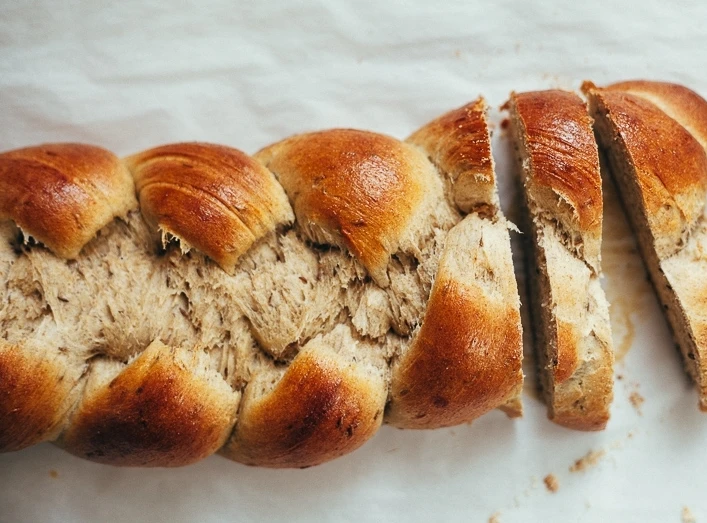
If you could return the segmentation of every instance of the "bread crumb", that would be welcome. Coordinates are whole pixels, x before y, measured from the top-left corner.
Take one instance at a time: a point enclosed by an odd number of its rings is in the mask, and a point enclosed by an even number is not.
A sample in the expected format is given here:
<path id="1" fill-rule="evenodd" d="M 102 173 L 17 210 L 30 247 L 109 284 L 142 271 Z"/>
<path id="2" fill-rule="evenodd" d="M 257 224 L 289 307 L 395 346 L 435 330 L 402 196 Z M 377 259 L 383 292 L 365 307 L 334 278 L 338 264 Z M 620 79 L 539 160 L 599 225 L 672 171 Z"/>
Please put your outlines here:
<path id="1" fill-rule="evenodd" d="M 619 374 L 616 376 L 617 380 L 623 380 L 623 378 L 624 378 L 622 374 Z"/>
<path id="2" fill-rule="evenodd" d="M 605 451 L 603 449 L 597 451 L 591 450 L 583 457 L 575 461 L 575 463 L 569 468 L 570 472 L 574 472 L 583 471 L 588 468 L 595 466 L 601 459 L 605 455 Z"/>
<path id="3" fill-rule="evenodd" d="M 682 510 L 682 523 L 696 523 L 696 519 L 689 508 L 685 505 Z"/>
<path id="4" fill-rule="evenodd" d="M 629 399 L 633 407 L 635 408 L 639 415 L 642 415 L 641 407 L 645 400 L 643 396 L 636 391 L 635 391 L 630 394 Z"/>
<path id="5" fill-rule="evenodd" d="M 611 450 L 619 449 L 623 448 L 624 443 L 623 440 L 619 439 L 612 442 L 611 441 L 610 448 Z"/>
<path id="6" fill-rule="evenodd" d="M 50 477 L 55 479 L 58 478 L 59 475 L 57 471 L 53 469 L 50 469 L 49 471 L 49 475 Z"/>
<path id="7" fill-rule="evenodd" d="M 488 523 L 501 523 L 500 518 L 500 512 L 494 512 L 496 513 L 492 514 L 488 521 Z"/>
<path id="8" fill-rule="evenodd" d="M 558 491 L 559 487 L 559 482 L 554 474 L 548 474 L 543 480 L 548 491 L 554 493 Z"/>
<path id="9" fill-rule="evenodd" d="M 506 130 L 509 126 L 510 124 L 510 120 L 507 118 L 505 118 L 501 121 L 500 126 L 502 130 Z"/>

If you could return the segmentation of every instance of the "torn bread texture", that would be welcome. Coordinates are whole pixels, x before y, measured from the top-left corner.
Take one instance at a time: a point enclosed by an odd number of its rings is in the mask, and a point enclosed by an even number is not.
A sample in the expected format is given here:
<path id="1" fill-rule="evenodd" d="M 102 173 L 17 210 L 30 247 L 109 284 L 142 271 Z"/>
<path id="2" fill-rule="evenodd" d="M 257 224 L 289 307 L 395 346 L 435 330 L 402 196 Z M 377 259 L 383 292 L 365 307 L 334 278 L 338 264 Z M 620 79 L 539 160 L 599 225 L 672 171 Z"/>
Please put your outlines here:
<path id="1" fill-rule="evenodd" d="M 361 446 L 387 420 L 402 428 L 431 428 L 466 422 L 496 407 L 519 416 L 522 382 L 520 317 L 507 226 L 496 205 L 497 196 L 467 216 L 455 204 L 454 190 L 465 201 L 487 194 L 466 181 L 462 192 L 455 189 L 452 156 L 436 164 L 426 146 L 449 137 L 450 127 L 432 122 L 424 145 L 361 131 L 336 130 L 297 136 L 264 149 L 254 159 L 232 149 L 206 144 L 174 144 L 131 156 L 125 161 L 138 183 L 133 189 L 139 202 L 102 227 L 72 260 L 57 256 L 9 219 L 0 223 L 0 450 L 16 450 L 48 439 L 79 456 L 104 463 L 145 466 L 176 466 L 191 463 L 216 452 L 247 464 L 275 467 L 308 467 L 340 456 Z M 475 146 L 466 148 L 464 171 L 493 172 L 484 103 L 477 102 L 456 110 L 454 118 L 486 130 L 485 141 L 471 133 Z M 61 174 L 69 186 L 74 175 L 67 161 Z M 52 209 L 36 209 L 38 223 L 45 223 Z M 121 163 L 109 171 L 123 175 Z M 447 139 L 441 154 L 455 142 Z"/>
<path id="2" fill-rule="evenodd" d="M 606 426 L 613 395 L 613 353 L 607 300 L 600 285 L 601 269 L 600 259 L 602 212 L 601 182 L 597 149 L 586 107 L 578 96 L 561 90 L 513 94 L 508 104 L 511 118 L 511 130 L 517 154 L 517 168 L 525 197 L 528 280 L 540 380 L 547 404 L 549 418 L 563 426 L 581 430 L 601 430 Z"/>
<path id="3" fill-rule="evenodd" d="M 707 101 L 683 86 L 663 82 L 629 81 L 600 88 L 587 81 L 582 87 L 589 100 L 590 111 L 595 120 L 595 132 L 607 159 L 655 289 L 662 303 L 674 337 L 684 358 L 685 368 L 697 385 L 701 410 L 707 411 L 707 238 L 705 207 L 707 192 Z"/>

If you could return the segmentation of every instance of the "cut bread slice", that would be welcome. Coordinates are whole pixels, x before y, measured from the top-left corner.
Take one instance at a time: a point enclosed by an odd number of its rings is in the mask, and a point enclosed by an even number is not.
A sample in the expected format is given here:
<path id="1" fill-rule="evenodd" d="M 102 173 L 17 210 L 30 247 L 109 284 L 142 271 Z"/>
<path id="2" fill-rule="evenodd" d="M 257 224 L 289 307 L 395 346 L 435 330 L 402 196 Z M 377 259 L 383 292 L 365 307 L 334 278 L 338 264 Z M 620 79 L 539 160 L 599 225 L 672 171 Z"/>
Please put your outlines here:
<path id="1" fill-rule="evenodd" d="M 630 81 L 599 88 L 587 81 L 581 87 L 588 97 L 590 110 L 595 120 L 595 133 L 607 159 L 652 282 L 665 311 L 675 339 L 683 355 L 686 370 L 698 385 L 700 410 L 707 411 L 707 217 L 704 210 L 707 190 L 707 101 L 683 86 L 660 82 Z"/>
<path id="2" fill-rule="evenodd" d="M 600 284 L 601 270 L 600 258 L 602 225 L 602 191 L 597 148 L 585 104 L 573 93 L 555 90 L 512 94 L 507 106 L 511 116 L 511 132 L 517 154 L 518 170 L 525 201 L 527 278 L 540 380 L 551 421 L 567 427 L 582 430 L 601 430 L 606 426 L 613 395 L 613 354 L 607 301 Z"/>

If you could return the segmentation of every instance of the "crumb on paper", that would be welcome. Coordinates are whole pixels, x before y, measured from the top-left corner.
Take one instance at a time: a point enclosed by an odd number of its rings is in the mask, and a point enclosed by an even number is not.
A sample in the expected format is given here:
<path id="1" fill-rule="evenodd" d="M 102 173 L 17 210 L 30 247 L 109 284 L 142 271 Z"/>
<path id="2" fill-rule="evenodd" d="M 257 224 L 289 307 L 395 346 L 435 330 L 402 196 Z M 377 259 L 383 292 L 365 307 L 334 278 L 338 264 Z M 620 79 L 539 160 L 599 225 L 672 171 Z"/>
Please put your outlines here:
<path id="1" fill-rule="evenodd" d="M 623 378 L 624 378 L 622 374 L 619 374 L 616 376 L 617 380 L 623 380 Z"/>
<path id="2" fill-rule="evenodd" d="M 690 507 L 684 506 L 682 510 L 682 523 L 696 523 L 696 519 L 689 508 Z"/>
<path id="3" fill-rule="evenodd" d="M 554 493 L 559 490 L 559 482 L 554 474 L 548 474 L 543 480 L 548 491 Z"/>
<path id="4" fill-rule="evenodd" d="M 596 465 L 602 458 L 605 454 L 605 451 L 602 449 L 597 451 L 591 450 L 583 457 L 575 461 L 575 463 L 569 468 L 570 472 L 574 472 L 583 471 L 587 469 Z"/>
<path id="5" fill-rule="evenodd" d="M 50 477 L 55 479 L 58 478 L 59 474 L 58 471 L 54 470 L 55 469 L 50 469 L 49 471 L 49 475 Z"/>
<path id="6" fill-rule="evenodd" d="M 628 438 L 631 439 L 634 437 L 635 433 L 633 430 L 630 430 L 627 435 Z"/>
<path id="7" fill-rule="evenodd" d="M 505 118 L 501 121 L 500 126 L 502 130 L 507 130 L 510 124 L 510 120 L 507 118 Z"/>
<path id="8" fill-rule="evenodd" d="M 645 399 L 641 394 L 635 391 L 630 394 L 629 399 L 633 407 L 635 408 L 639 415 L 642 415 L 641 407 L 645 400 Z"/>
<path id="9" fill-rule="evenodd" d="M 500 512 L 496 512 L 492 514 L 488 521 L 488 523 L 501 523 L 500 516 Z"/>

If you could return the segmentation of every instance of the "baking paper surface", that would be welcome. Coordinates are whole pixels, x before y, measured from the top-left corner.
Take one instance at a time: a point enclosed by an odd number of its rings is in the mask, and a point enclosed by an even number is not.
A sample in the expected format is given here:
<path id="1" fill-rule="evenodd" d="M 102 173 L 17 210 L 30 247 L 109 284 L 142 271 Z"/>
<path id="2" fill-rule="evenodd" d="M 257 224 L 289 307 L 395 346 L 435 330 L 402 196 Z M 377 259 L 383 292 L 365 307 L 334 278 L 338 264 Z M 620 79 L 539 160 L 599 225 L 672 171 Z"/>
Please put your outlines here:
<path id="1" fill-rule="evenodd" d="M 400 2 L 163 2 L 14 2 L 0 1 L 0 150 L 52 141 L 80 141 L 102 145 L 122 156 L 169 141 L 200 140 L 226 144 L 251 152 L 296 132 L 333 127 L 365 128 L 403 138 L 429 120 L 482 94 L 496 109 L 514 89 L 576 88 L 584 78 L 599 84 L 630 78 L 662 79 L 682 83 L 707 96 L 707 3 L 620 0 L 587 2 Z M 249 468 L 215 456 L 193 466 L 172 470 L 120 469 L 79 460 L 48 444 L 0 457 L 0 522 L 305 520 L 358 521 L 487 521 L 495 515 L 499 522 L 556 521 L 679 521 L 693 514 L 698 521 L 707 520 L 707 415 L 698 412 L 696 393 L 682 372 L 680 360 L 619 210 L 609 197 L 604 261 L 616 343 L 620 351 L 612 419 L 603 433 L 578 433 L 551 424 L 534 392 L 532 362 L 528 360 L 524 418 L 514 421 L 495 411 L 471 424 L 438 431 L 402 431 L 385 427 L 359 451 L 314 469 L 277 471 Z M 493 142 L 504 208 L 512 220 L 518 216 L 509 179 L 508 141 L 497 126 Z M 570 471 L 576 460 L 594 451 L 584 470 Z M 551 494 L 542 479 L 552 473 L 560 488 Z M 503 116 L 494 108 L 492 118 L 498 123 Z"/>

